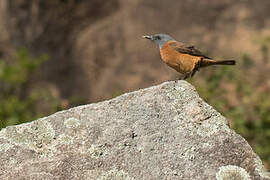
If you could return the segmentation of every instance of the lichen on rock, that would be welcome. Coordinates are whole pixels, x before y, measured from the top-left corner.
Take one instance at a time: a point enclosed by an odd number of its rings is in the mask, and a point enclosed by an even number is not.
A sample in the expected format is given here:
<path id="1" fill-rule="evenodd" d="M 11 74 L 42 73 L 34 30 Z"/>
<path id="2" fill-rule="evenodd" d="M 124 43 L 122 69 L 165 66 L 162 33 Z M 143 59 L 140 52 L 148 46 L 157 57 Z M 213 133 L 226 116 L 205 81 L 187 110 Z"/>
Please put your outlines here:
<path id="1" fill-rule="evenodd" d="M 113 99 L 98 103 L 80 106 L 64 111 L 59 112 L 47 117 L 28 123 L 5 128 L 0 131 L 0 179 L 31 179 L 56 177 L 60 179 L 141 179 L 242 179 L 266 180 L 270 179 L 264 169 L 260 159 L 254 152 L 246 140 L 232 130 L 228 125 L 227 119 L 219 113 L 201 99 L 194 88 L 185 81 L 171 81 L 160 85 L 124 94 Z"/>
<path id="2" fill-rule="evenodd" d="M 251 179 L 247 171 L 244 169 L 240 167 L 231 165 L 227 165 L 229 166 L 223 166 L 219 168 L 219 170 L 216 175 L 217 180 L 251 180 Z"/>

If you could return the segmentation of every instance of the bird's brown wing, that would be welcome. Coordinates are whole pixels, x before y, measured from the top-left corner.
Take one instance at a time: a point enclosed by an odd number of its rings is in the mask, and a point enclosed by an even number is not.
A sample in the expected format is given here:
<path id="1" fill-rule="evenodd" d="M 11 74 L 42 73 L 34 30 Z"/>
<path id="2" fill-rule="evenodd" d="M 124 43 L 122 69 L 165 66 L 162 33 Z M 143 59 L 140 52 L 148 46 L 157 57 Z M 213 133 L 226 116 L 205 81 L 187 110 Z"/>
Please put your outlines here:
<path id="1" fill-rule="evenodd" d="M 197 56 L 206 58 L 210 59 L 212 59 L 208 57 L 203 54 L 197 49 L 194 46 L 190 45 L 186 45 L 180 42 L 174 41 L 175 42 L 171 42 L 170 45 L 171 47 L 180 53 L 194 55 L 192 56 Z"/>

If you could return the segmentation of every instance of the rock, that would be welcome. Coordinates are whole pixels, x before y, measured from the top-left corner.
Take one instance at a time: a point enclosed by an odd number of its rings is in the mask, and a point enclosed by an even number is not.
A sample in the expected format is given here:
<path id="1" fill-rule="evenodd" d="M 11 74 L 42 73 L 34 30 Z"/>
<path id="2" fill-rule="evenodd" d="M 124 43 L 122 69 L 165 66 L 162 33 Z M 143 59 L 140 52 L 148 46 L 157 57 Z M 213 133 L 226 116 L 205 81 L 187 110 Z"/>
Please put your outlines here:
<path id="1" fill-rule="evenodd" d="M 80 106 L 45 117 L 32 122 L 5 128 L 0 131 L 0 179 L 114 179 L 137 180 L 164 179 L 254 179 L 270 179 L 264 170 L 260 159 L 254 152 L 246 140 L 229 128 L 227 120 L 199 97 L 195 89 L 185 81 L 171 81 L 160 85 L 125 94 L 110 100 L 94 104 Z"/>

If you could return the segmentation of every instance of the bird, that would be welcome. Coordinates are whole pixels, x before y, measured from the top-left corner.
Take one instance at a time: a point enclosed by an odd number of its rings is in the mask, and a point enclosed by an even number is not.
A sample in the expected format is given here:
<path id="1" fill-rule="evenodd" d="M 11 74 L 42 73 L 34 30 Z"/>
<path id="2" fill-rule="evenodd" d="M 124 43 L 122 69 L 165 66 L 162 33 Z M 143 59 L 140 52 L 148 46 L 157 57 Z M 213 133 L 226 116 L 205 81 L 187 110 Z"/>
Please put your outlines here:
<path id="1" fill-rule="evenodd" d="M 143 38 L 149 39 L 157 45 L 158 45 L 160 52 L 161 58 L 167 65 L 183 75 L 183 76 L 184 77 L 180 79 L 185 79 L 193 77 L 197 71 L 201 68 L 213 65 L 234 65 L 236 64 L 235 60 L 216 60 L 205 55 L 193 45 L 188 45 L 184 43 L 177 41 L 170 36 L 171 35 L 163 34 L 156 34 L 154 35 L 144 35 Z"/>

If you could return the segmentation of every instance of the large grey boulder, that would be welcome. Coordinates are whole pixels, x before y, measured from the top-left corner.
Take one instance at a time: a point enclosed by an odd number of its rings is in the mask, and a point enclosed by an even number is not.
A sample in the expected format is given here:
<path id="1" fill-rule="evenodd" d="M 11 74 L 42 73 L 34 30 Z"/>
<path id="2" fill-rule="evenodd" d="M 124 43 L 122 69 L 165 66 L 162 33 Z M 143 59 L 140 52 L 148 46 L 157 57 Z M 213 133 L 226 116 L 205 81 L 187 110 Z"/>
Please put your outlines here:
<path id="1" fill-rule="evenodd" d="M 238 179 L 269 179 L 263 169 L 261 161 L 246 141 L 239 135 L 229 128 L 227 120 L 199 97 L 194 88 L 185 81 L 171 81 L 163 84 L 123 95 L 110 100 L 94 104 L 86 105 L 59 112 L 47 117 L 39 119 L 30 123 L 8 127 L 0 131 L 0 179 L 102 179 L 129 180 L 136 179 L 140 180 L 175 179 Z"/>

